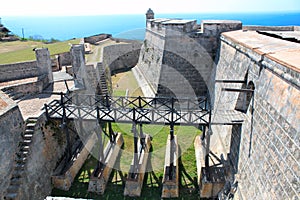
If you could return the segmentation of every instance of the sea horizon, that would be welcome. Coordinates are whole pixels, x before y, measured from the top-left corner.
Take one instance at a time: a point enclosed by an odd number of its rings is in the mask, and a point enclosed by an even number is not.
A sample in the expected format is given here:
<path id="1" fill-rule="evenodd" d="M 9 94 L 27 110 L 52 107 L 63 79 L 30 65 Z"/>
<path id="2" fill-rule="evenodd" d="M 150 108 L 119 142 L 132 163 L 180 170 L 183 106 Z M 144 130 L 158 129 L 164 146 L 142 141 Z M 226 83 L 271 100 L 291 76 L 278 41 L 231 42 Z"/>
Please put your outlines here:
<path id="1" fill-rule="evenodd" d="M 12 33 L 22 37 L 22 31 L 24 31 L 24 38 L 44 39 L 48 40 L 53 39 L 62 40 L 68 40 L 74 38 L 81 38 L 104 33 L 112 34 L 115 37 L 130 39 L 138 39 L 142 40 L 145 29 L 145 14 L 126 14 L 121 15 L 101 15 L 79 16 L 0 16 L 2 24 L 9 29 Z M 231 13 L 177 13 L 155 14 L 155 18 L 168 18 L 191 19 L 195 19 L 199 25 L 202 20 L 212 19 L 227 20 L 239 20 L 245 25 L 274 26 L 300 26 L 300 12 L 294 12 L 270 12 L 262 13 L 260 12 L 238 13 L 239 12 Z"/>

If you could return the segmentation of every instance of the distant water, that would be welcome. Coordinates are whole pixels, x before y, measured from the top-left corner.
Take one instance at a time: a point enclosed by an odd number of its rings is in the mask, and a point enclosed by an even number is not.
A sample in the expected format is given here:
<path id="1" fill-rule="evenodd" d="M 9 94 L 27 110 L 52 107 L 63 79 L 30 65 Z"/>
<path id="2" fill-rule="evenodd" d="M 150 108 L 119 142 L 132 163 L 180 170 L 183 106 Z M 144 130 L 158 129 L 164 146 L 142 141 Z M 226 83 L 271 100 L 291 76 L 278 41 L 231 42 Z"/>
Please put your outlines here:
<path id="1" fill-rule="evenodd" d="M 52 38 L 61 40 L 65 40 L 73 38 L 79 38 L 93 35 L 101 33 L 109 33 L 116 37 L 134 39 L 143 39 L 145 26 L 145 15 L 101 15 L 97 16 L 79 16 L 57 17 L 25 17 L 1 16 L 3 24 L 16 35 L 22 36 L 22 28 L 24 31 L 25 38 L 33 37 L 39 39 L 50 39 Z M 300 12 L 295 13 L 244 13 L 236 14 L 238 13 L 206 14 L 202 13 L 188 14 L 156 14 L 155 18 L 171 18 L 192 19 L 196 19 L 199 24 L 201 20 L 212 19 L 221 19 L 238 20 L 242 21 L 243 25 L 258 25 L 279 26 L 296 25 L 300 26 Z"/>

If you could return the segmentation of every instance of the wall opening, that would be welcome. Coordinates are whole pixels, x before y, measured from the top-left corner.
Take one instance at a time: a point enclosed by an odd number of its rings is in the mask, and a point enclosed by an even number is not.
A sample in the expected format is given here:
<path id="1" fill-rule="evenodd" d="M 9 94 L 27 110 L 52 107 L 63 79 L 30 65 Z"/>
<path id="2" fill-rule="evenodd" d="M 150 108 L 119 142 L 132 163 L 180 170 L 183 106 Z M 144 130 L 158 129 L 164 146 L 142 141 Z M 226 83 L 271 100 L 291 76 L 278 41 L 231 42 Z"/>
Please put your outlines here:
<path id="1" fill-rule="evenodd" d="M 251 80 L 247 85 L 245 84 L 243 84 L 242 89 L 246 89 L 254 91 L 252 93 L 251 91 L 245 92 L 240 92 L 240 94 L 239 94 L 235 108 L 235 110 L 242 111 L 240 112 L 247 113 L 250 103 L 252 99 L 255 88 L 254 84 Z M 252 113 L 252 107 L 249 108 L 250 112 Z"/>

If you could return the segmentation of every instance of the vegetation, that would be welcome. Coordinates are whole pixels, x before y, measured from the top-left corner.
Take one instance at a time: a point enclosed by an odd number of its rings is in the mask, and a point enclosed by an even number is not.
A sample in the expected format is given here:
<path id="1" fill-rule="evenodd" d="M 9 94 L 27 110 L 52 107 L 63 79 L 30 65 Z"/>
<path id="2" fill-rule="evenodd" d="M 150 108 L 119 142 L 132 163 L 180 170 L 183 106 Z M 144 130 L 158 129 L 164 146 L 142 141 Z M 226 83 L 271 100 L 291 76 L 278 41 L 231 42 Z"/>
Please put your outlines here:
<path id="1" fill-rule="evenodd" d="M 73 44 L 78 44 L 80 40 L 81 39 L 75 39 L 71 40 L 61 42 L 47 43 L 46 43 L 39 41 L 26 40 L 22 41 L 4 42 L 0 42 L 0 64 L 6 64 L 18 62 L 22 62 L 26 61 L 35 60 L 35 57 L 34 48 L 48 48 L 50 53 L 52 56 L 59 53 L 68 52 L 70 49 L 70 45 Z"/>

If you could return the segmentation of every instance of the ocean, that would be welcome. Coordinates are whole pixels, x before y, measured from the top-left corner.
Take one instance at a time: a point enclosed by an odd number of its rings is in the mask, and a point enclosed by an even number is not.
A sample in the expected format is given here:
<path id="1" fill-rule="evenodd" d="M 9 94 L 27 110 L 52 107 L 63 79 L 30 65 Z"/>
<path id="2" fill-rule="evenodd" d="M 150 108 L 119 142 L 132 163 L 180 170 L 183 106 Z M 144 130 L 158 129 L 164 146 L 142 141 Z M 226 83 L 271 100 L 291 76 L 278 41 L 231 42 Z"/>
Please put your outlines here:
<path id="1" fill-rule="evenodd" d="M 22 37 L 22 29 L 23 30 L 25 38 L 31 37 L 37 39 L 51 39 L 66 40 L 74 38 L 80 38 L 102 33 L 109 33 L 116 37 L 131 39 L 138 39 L 142 40 L 144 36 L 145 26 L 145 15 L 141 14 L 142 15 L 110 15 L 88 16 L 68 16 L 46 17 L 12 16 L 1 16 L 1 22 L 13 33 L 21 37 Z M 200 25 L 201 20 L 212 19 L 219 19 L 238 20 L 242 21 L 243 25 L 257 25 L 280 26 L 295 25 L 300 26 L 300 12 L 289 13 L 211 13 L 167 14 L 156 14 L 154 18 L 169 18 L 192 19 L 196 19 Z"/>

